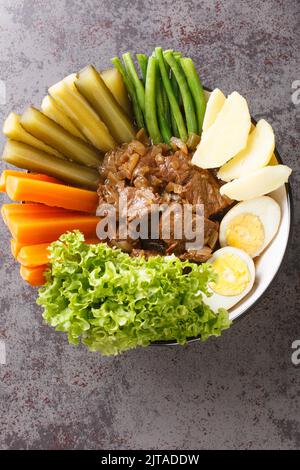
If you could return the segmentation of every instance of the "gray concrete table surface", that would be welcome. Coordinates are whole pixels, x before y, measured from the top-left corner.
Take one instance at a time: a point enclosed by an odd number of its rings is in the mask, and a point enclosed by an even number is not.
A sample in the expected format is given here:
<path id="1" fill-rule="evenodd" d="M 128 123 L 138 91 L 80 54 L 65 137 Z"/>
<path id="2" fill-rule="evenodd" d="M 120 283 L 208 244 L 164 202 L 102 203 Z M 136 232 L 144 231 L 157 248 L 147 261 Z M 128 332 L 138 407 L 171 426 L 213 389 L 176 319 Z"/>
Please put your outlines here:
<path id="1" fill-rule="evenodd" d="M 292 82 L 300 79 L 299 56 L 299 4 L 298 0 L 237 1 L 233 0 L 205 1 L 171 1 L 17 0 L 0 0 L 0 79 L 6 83 L 7 103 L 0 105 L 1 124 L 10 110 L 21 112 L 30 103 L 39 105 L 49 85 L 91 62 L 100 68 L 108 67 L 113 56 L 129 50 L 149 53 L 155 45 L 180 50 L 194 58 L 203 81 L 209 88 L 217 86 L 227 93 L 237 89 L 248 99 L 252 115 L 256 118 L 265 117 L 275 129 L 278 148 L 285 162 L 294 168 L 293 183 L 295 210 L 294 236 L 282 270 L 261 303 L 245 318 L 220 338 L 183 347 L 151 348 L 135 350 L 114 358 L 104 358 L 81 347 L 69 346 L 63 333 L 57 333 L 43 323 L 40 309 L 35 305 L 36 291 L 20 280 L 18 266 L 10 256 L 9 234 L 4 224 L 0 223 L 1 243 L 0 340 L 6 343 L 7 365 L 0 365 L 0 449 L 141 449 L 241 449 L 266 448 L 294 449 L 300 447 L 300 368 L 291 363 L 292 341 L 300 339 L 299 238 L 299 126 L 300 106 L 292 103 Z"/>

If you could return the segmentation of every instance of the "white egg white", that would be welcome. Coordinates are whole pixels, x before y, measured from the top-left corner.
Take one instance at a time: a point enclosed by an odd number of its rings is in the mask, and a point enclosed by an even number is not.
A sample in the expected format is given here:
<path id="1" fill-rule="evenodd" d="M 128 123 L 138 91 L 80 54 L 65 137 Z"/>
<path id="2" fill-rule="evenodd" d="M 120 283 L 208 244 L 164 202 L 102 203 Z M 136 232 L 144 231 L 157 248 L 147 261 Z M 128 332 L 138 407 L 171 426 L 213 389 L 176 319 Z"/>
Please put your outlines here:
<path id="1" fill-rule="evenodd" d="M 209 288 L 212 293 L 210 297 L 203 295 L 203 300 L 212 310 L 216 312 L 220 308 L 224 308 L 228 310 L 238 303 L 238 302 L 250 292 L 253 286 L 255 279 L 255 268 L 254 263 L 252 259 L 247 253 L 242 250 L 232 247 L 227 246 L 216 251 L 208 261 L 208 263 L 212 263 L 219 257 L 224 255 L 228 253 L 232 254 L 238 257 L 245 262 L 248 268 L 250 276 L 250 279 L 248 284 L 244 291 L 239 294 L 234 296 L 232 295 L 229 296 L 221 295 L 215 292 L 210 288 Z"/>
<path id="2" fill-rule="evenodd" d="M 258 217 L 264 229 L 264 242 L 253 256 L 254 257 L 258 256 L 269 244 L 277 233 L 279 227 L 281 216 L 281 212 L 280 207 L 275 200 L 268 196 L 263 196 L 250 200 L 241 202 L 237 204 L 231 209 L 228 212 L 221 221 L 219 233 L 219 240 L 221 247 L 227 246 L 226 233 L 228 225 L 236 216 L 244 214 L 251 214 Z"/>

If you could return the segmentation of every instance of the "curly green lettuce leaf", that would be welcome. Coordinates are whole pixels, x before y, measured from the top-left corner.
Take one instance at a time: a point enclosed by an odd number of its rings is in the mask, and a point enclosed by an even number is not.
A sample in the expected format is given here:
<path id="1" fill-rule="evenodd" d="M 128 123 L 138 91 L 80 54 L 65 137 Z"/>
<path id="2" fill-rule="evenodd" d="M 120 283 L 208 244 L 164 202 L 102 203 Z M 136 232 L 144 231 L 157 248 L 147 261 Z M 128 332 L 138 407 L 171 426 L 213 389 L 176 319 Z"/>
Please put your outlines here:
<path id="1" fill-rule="evenodd" d="M 208 264 L 197 265 L 188 261 L 182 262 L 176 256 L 152 257 L 147 260 L 142 257 L 132 257 L 118 249 L 112 248 L 103 242 L 93 246 L 85 244 L 83 235 L 78 230 L 64 235 L 50 246 L 50 268 L 46 274 L 47 282 L 39 291 L 38 304 L 44 308 L 43 316 L 46 322 L 60 331 L 66 332 L 70 343 L 77 344 L 81 341 L 93 351 L 97 350 L 106 355 L 116 354 L 138 346 L 146 346 L 155 341 L 174 340 L 181 344 L 185 343 L 189 337 L 199 336 L 203 341 L 212 335 L 217 336 L 230 325 L 227 312 L 221 308 L 216 314 L 204 303 L 201 293 L 209 295 L 207 284 L 215 278 L 211 268 Z"/>

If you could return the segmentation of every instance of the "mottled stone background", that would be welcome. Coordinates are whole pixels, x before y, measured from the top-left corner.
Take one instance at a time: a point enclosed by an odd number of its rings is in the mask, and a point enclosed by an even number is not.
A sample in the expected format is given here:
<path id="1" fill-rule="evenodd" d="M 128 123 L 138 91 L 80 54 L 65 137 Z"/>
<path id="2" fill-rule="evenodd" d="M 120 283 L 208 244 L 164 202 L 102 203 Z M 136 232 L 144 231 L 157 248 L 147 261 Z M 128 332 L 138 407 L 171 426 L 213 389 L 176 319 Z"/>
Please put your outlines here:
<path id="1" fill-rule="evenodd" d="M 154 348 L 132 351 L 116 358 L 105 358 L 68 345 L 65 337 L 44 325 L 39 308 L 35 304 L 36 292 L 20 280 L 18 266 L 9 254 L 9 233 L 1 223 L 1 280 L 0 339 L 6 342 L 7 365 L 0 365 L 0 449 L 66 449 L 87 448 L 130 449 L 271 448 L 292 449 L 300 447 L 300 369 L 291 364 L 292 342 L 300 337 L 299 242 L 299 129 L 297 125 L 300 109 L 291 102 L 292 82 L 300 78 L 299 57 L 299 2 L 295 0 L 238 1 L 234 0 L 207 1 L 168 1 L 18 0 L 0 0 L 0 77 L 7 85 L 7 105 L 0 105 L 1 124 L 10 110 L 21 112 L 28 103 L 39 105 L 49 85 L 90 62 L 101 68 L 109 66 L 110 58 L 127 50 L 150 52 L 155 45 L 181 50 L 195 59 L 204 83 L 210 87 L 218 86 L 226 92 L 238 89 L 249 101 L 253 117 L 266 117 L 275 128 L 278 147 L 285 161 L 294 168 L 293 184 L 295 205 L 294 237 L 284 267 L 262 302 L 245 318 L 219 339 L 183 347 Z"/>

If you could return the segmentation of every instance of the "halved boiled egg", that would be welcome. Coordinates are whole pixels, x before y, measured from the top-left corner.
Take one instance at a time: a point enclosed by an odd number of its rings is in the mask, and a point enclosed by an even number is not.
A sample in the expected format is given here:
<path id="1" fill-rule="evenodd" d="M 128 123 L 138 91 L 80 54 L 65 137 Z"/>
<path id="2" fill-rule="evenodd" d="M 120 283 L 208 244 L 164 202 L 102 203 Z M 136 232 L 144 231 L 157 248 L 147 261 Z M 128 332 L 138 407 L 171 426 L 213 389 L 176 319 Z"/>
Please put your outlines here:
<path id="1" fill-rule="evenodd" d="M 221 247 L 232 246 L 243 250 L 253 258 L 259 255 L 271 241 L 277 232 L 280 223 L 281 215 L 280 207 L 275 200 L 268 196 L 263 196 L 258 198 L 238 203 L 225 215 L 220 224 L 219 239 Z"/>
<path id="2" fill-rule="evenodd" d="M 217 277 L 215 282 L 210 282 L 209 289 L 212 293 L 211 297 L 204 296 L 204 302 L 211 307 L 214 312 L 221 308 L 229 309 L 239 302 L 243 297 L 247 295 L 252 288 L 255 278 L 255 267 L 252 259 L 248 254 L 241 250 L 230 246 L 217 250 L 208 261 L 212 266 Z"/>

